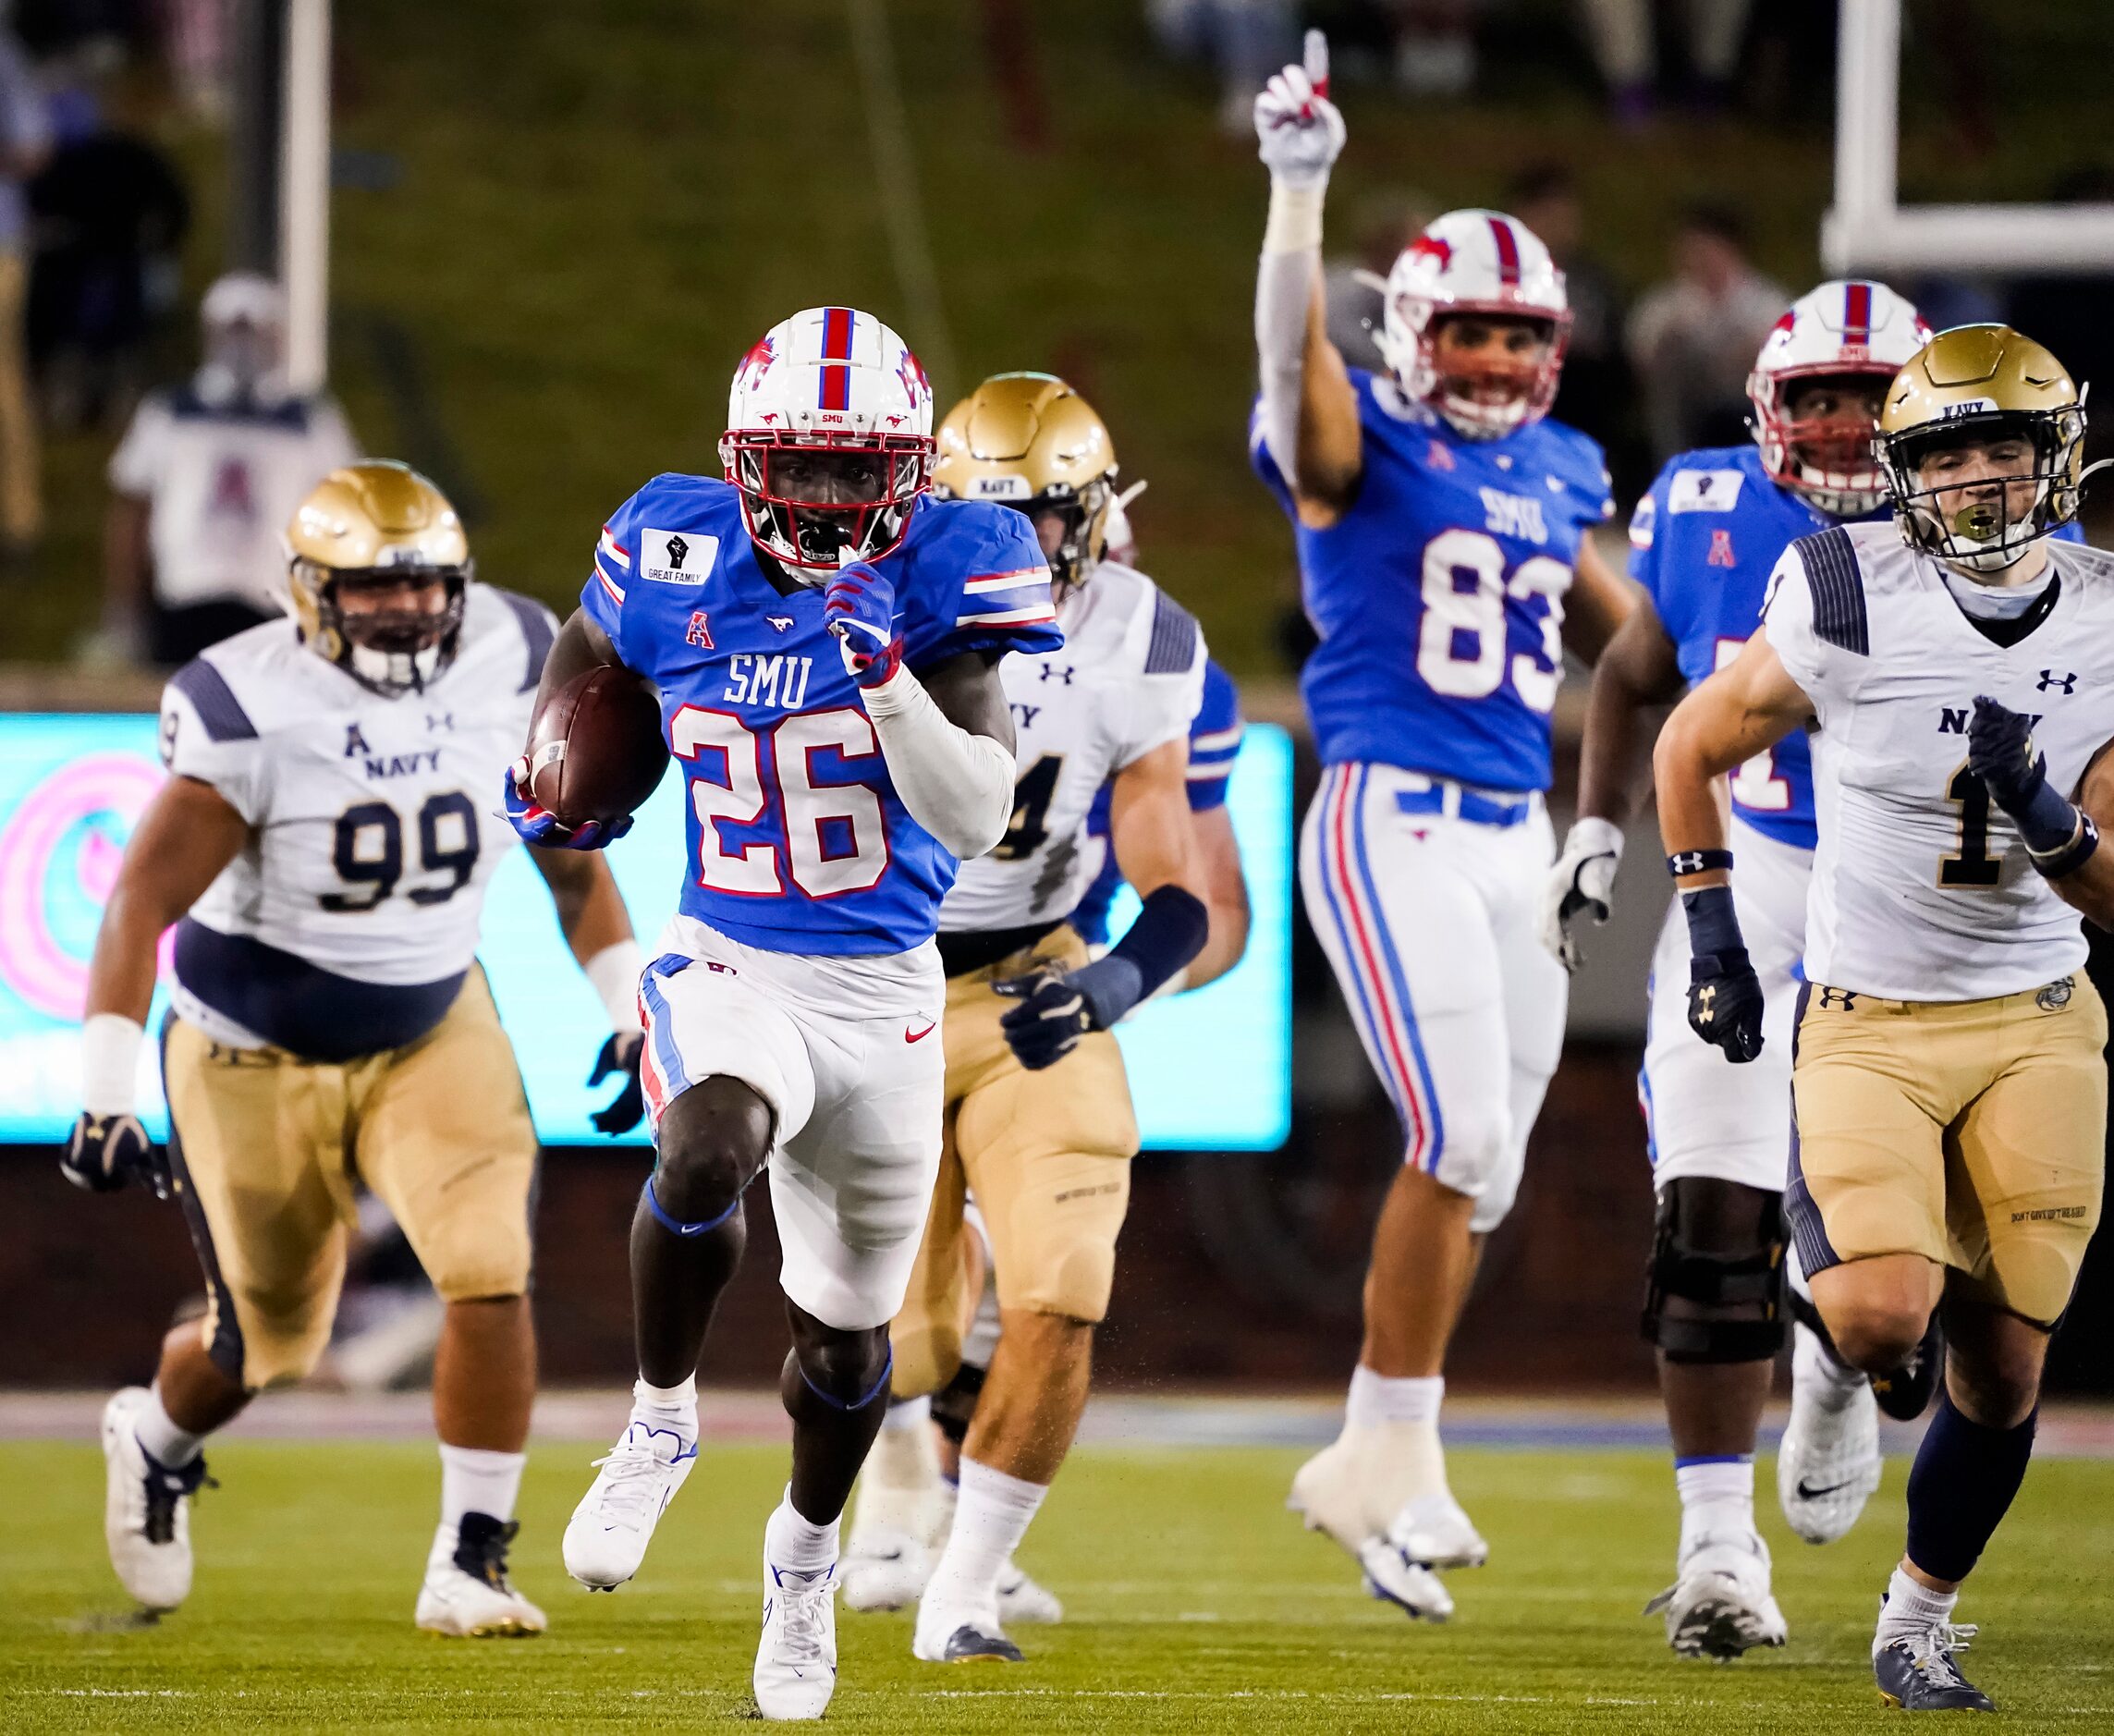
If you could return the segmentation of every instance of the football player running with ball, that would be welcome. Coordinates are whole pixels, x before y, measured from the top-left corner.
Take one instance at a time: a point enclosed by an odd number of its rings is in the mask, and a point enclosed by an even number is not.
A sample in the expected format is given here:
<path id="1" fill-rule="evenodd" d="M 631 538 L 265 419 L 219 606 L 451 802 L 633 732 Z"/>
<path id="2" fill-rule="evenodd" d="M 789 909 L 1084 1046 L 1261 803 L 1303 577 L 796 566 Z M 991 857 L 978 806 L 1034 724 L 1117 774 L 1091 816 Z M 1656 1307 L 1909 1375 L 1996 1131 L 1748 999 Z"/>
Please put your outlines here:
<path id="1" fill-rule="evenodd" d="M 1787 1638 L 1771 1590 L 1769 1554 L 1753 1522 L 1753 1452 L 1784 1332 L 1785 1235 L 1781 1203 L 1790 1143 L 1790 1022 L 1799 985 L 1815 824 L 1806 738 L 1796 733 L 1735 772 L 1729 786 L 1741 925 L 1767 998 L 1768 1048 L 1753 1065 L 1736 1067 L 1686 1027 L 1687 936 L 1678 909 L 1669 910 L 1653 966 L 1649 1037 L 1640 1085 L 1659 1209 L 1644 1328 L 1656 1347 L 1683 1515 L 1675 1583 L 1658 1601 L 1677 1653 L 1724 1657 Z M 1930 336 L 1914 308 L 1881 283 L 1824 283 L 1790 309 L 1763 345 L 1749 383 L 1755 441 L 1676 456 L 1638 506 L 1631 525 L 1631 573 L 1646 593 L 1595 666 L 1582 750 L 1578 817 L 1545 887 L 1544 939 L 1568 967 L 1578 963 L 1578 929 L 1607 918 L 1643 715 L 1728 663 L 1756 629 L 1766 579 L 1793 539 L 1882 511 L 1887 496 L 1872 443 L 1887 385 Z M 1801 1325 L 1793 1359 L 1793 1415 L 1779 1453 L 1779 1495 L 1792 1528 L 1815 1543 L 1848 1531 L 1880 1478 L 1877 1412 L 1867 1377 L 1830 1355 L 1823 1335 Z"/>
<path id="2" fill-rule="evenodd" d="M 1819 831 L 1807 909 L 1805 972 L 1790 1034 L 1794 1132 L 1785 1204 L 1814 1303 L 1844 1357 L 1872 1373 L 1899 1367 L 1941 1310 L 1949 1346 L 1943 1391 L 1909 1476 L 1906 1550 L 1884 1597 L 1871 1654 L 1882 1695 L 1911 1709 L 1993 1709 L 1953 1661 L 1973 1630 L 1952 1623 L 1957 1595 L 2019 1489 L 2031 1454 L 2047 1339 L 2065 1309 L 2100 1209 L 2107 1129 L 2106 1013 L 2087 977 L 2080 913 L 2114 927 L 2114 865 L 2098 838 L 2114 803 L 2114 556 L 2054 538 L 2079 510 L 2084 415 L 2077 388 L 2047 350 L 2009 328 L 1981 325 L 1941 333 L 1889 385 L 1878 429 L 1895 522 L 1841 525 L 1797 539 L 1776 566 L 1759 629 L 1729 666 L 1692 691 L 1661 731 L 1655 757 L 1660 818 L 1691 945 L 1689 1019 L 1699 1037 L 1747 1067 L 1779 1041 L 1732 888 L 1747 873 L 1719 808 L 1715 780 L 1809 729 Z"/>
<path id="3" fill-rule="evenodd" d="M 517 749 L 557 624 L 541 605 L 475 581 L 458 516 L 430 482 L 397 463 L 367 462 L 332 472 L 302 503 L 288 532 L 291 617 L 237 634 L 176 672 L 163 698 L 162 750 L 171 776 L 135 828 L 95 943 L 84 1032 L 84 1108 L 63 1164 L 70 1180 L 100 1192 L 138 1181 L 180 1199 L 208 1284 L 207 1314 L 166 1335 L 153 1388 L 118 1392 L 104 1413 L 107 1545 L 120 1582 L 150 1610 L 181 1605 L 191 1583 L 190 1500 L 206 1478 L 201 1445 L 263 1388 L 303 1378 L 329 1340 L 360 1182 L 386 1204 L 446 1305 L 433 1375 L 443 1505 L 414 1618 L 420 1628 L 454 1636 L 537 1633 L 545 1619 L 507 1579 L 534 1382 L 530 1215 L 539 1148 L 515 1059 L 475 955 L 485 887 L 516 836 L 493 813 L 491 781 Z M 537 850 L 568 942 L 606 1005 L 614 1031 L 596 1070 L 629 1070 L 631 1088 L 597 1120 L 617 1132 L 639 1119 L 638 947 L 605 863 Z M 149 1146 L 133 1110 L 136 1072 L 163 932 L 175 923 L 173 1008 L 160 1038 L 172 1133 L 165 1156 Z"/>
<path id="4" fill-rule="evenodd" d="M 1406 1133 L 1405 1163 L 1381 1211 L 1365 1291 L 1365 1333 L 1341 1436 L 1297 1474 L 1290 1504 L 1359 1559 L 1371 1590 L 1419 1617 L 1444 1618 L 1453 1602 L 1434 1570 L 1483 1562 L 1487 1547 L 1448 1489 L 1437 1427 L 1445 1355 L 1485 1238 L 1507 1216 L 1521 1178 L 1524 1147 L 1561 1046 L 1567 979 L 1538 941 L 1540 887 L 1555 850 L 1541 794 L 1550 782 L 1550 724 L 1567 645 L 1593 658 L 1631 607 L 1631 587 L 1594 552 L 1588 532 L 1613 510 L 1602 455 L 1590 438 L 1544 419 L 1557 386 L 1569 321 L 1563 280 L 1539 239 L 1499 212 L 1458 210 L 1436 220 L 1395 262 L 1384 300 L 1386 377 L 1348 368 L 1326 335 L 1319 258 L 1323 198 L 1345 125 L 1326 93 L 1326 48 L 1313 32 L 1306 67 L 1286 67 L 1257 99 L 1254 116 L 1272 184 L 1255 303 L 1262 393 L 1251 440 L 1255 465 L 1294 520 L 1306 609 L 1320 638 L 1301 681 L 1325 772 L 1302 834 L 1301 873 L 1307 911 Z"/>
<path id="5" fill-rule="evenodd" d="M 964 1211 L 972 1192 L 989 1240 L 1002 1331 L 962 1446 L 953 1522 L 921 1600 L 912 1648 L 926 1662 L 1021 1658 L 999 1623 L 1000 1578 L 1067 1454 L 1088 1393 L 1094 1328 L 1106 1312 L 1138 1132 L 1113 1026 L 1133 1007 L 1176 979 L 1205 946 L 1209 912 L 1186 791 L 1190 726 L 1201 700 L 1206 654 L 1196 621 L 1142 574 L 1103 557 L 1117 459 L 1106 427 L 1081 397 L 1046 373 L 990 378 L 948 415 L 940 431 L 935 490 L 955 499 L 1006 501 L 1048 556 L 1066 648 L 1060 656 L 1012 654 L 999 667 L 1015 725 L 1020 769 L 1008 831 L 987 856 L 965 866 L 940 910 L 939 948 L 946 977 L 947 1124 L 942 1167 L 904 1311 L 894 1323 L 896 1395 L 911 1400 L 945 1389 L 962 1367 L 964 1334 L 980 1297 L 983 1263 Z M 1109 842 L 1143 906 L 1127 933 L 1099 959 L 1067 920 L 1095 875 L 1086 826 L 1098 793 L 1113 778 Z"/>
<path id="6" fill-rule="evenodd" d="M 666 737 L 688 781 L 688 853 L 679 908 L 639 987 L 648 1023 L 644 1081 L 658 1156 L 633 1220 L 631 1263 L 639 1376 L 631 1419 L 565 1534 L 568 1571 L 591 1588 L 612 1588 L 636 1573 L 657 1521 L 697 1459 L 696 1371 L 715 1306 L 743 1251 L 743 1192 L 768 1170 L 793 1344 L 781 1384 L 794 1435 L 790 1484 L 764 1533 L 764 1626 L 752 1681 L 766 1718 L 819 1718 L 835 1686 L 838 1517 L 886 1409 L 892 1368 L 887 1324 L 901 1307 L 941 1159 L 946 980 L 933 934 L 959 865 L 1000 842 L 1015 803 L 1013 729 L 996 665 L 1008 653 L 1060 650 L 1045 561 L 1027 519 L 997 504 L 931 499 L 932 401 L 923 370 L 895 333 L 870 315 L 838 306 L 803 311 L 766 333 L 736 370 L 721 454 L 727 480 L 666 473 L 627 500 L 604 531 L 580 609 L 564 628 L 544 679 L 546 694 L 598 665 L 630 669 L 659 691 Z M 508 802 L 530 837 L 596 849 L 623 828 L 594 824 L 575 834 L 529 800 L 510 773 Z"/>

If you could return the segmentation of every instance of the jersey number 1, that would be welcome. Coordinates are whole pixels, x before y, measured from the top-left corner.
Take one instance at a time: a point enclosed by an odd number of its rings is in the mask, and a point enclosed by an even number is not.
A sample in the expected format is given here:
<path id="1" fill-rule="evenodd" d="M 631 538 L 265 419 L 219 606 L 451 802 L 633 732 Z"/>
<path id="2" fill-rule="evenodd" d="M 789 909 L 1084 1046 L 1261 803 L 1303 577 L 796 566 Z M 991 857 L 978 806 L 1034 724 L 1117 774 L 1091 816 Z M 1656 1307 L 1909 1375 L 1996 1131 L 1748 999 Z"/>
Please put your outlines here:
<path id="1" fill-rule="evenodd" d="M 1987 854 L 1990 797 L 1986 784 L 1963 762 L 1947 787 L 1947 798 L 1960 807 L 1957 852 L 1939 861 L 1938 884 L 1943 886 L 1986 887 L 1999 884 L 2000 862 Z"/>

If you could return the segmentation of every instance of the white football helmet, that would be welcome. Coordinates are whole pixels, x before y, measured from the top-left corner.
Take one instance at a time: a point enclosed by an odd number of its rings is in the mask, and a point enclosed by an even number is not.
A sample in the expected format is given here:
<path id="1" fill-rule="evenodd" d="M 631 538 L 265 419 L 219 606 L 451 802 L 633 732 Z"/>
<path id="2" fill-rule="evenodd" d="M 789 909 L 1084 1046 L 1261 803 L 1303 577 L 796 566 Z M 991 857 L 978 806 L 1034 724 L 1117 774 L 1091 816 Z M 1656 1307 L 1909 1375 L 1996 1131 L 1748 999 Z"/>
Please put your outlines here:
<path id="1" fill-rule="evenodd" d="M 1933 336 L 1913 305 L 1882 283 L 1867 280 L 1831 280 L 1810 291 L 1782 315 L 1765 341 L 1746 388 L 1754 410 L 1753 429 L 1766 473 L 1825 514 L 1843 519 L 1863 517 L 1877 509 L 1888 494 L 1874 444 L 1877 429 L 1876 411 L 1792 419 L 1784 400 L 1795 384 L 1819 377 L 1863 377 L 1883 388 Z"/>
<path id="2" fill-rule="evenodd" d="M 745 523 L 753 541 L 805 581 L 818 583 L 846 561 L 877 559 L 900 544 L 916 498 L 929 484 L 934 450 L 932 390 L 922 365 L 896 332 L 870 314 L 842 307 L 806 309 L 770 329 L 747 354 L 734 374 L 720 455 L 726 475 L 740 493 Z"/>
<path id="3" fill-rule="evenodd" d="M 1387 279 L 1379 349 L 1402 392 L 1412 399 L 1426 401 L 1467 439 L 1499 438 L 1545 415 L 1555 397 L 1571 322 L 1563 276 L 1544 243 L 1518 220 L 1497 211 L 1463 208 L 1437 217 L 1399 254 Z M 1498 402 L 1465 393 L 1441 376 L 1435 360 L 1435 325 L 1441 316 L 1477 313 L 1547 322 L 1550 340 L 1521 390 Z"/>

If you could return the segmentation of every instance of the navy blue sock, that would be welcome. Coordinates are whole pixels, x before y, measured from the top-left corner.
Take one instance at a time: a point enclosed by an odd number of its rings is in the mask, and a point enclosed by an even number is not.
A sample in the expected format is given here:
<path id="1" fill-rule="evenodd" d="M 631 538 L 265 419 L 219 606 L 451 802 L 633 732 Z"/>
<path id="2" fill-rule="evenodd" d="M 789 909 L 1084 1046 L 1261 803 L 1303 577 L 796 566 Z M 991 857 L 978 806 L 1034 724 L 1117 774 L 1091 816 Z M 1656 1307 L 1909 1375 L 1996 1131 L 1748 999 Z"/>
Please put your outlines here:
<path id="1" fill-rule="evenodd" d="M 1937 1579 L 1954 1582 L 1965 1580 L 2016 1496 L 2029 1461 L 2037 1422 L 2037 1410 L 2010 1429 L 1991 1428 L 1970 1420 L 1955 1407 L 1949 1392 L 1941 1388 L 1938 1408 L 1917 1453 L 1907 1483 L 1907 1557 L 1918 1569 Z"/>

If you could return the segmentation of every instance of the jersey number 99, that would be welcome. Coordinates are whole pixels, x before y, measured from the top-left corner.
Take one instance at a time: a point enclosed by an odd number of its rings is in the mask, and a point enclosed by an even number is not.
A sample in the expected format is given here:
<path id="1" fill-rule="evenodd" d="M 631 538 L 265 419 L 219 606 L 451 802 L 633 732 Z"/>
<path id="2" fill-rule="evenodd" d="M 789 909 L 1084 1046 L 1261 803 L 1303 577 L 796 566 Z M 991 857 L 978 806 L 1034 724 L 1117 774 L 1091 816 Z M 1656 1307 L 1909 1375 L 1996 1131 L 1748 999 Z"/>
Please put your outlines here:
<path id="1" fill-rule="evenodd" d="M 405 825 L 395 809 L 383 801 L 355 803 L 339 815 L 334 829 L 333 862 L 339 878 L 357 890 L 319 895 L 320 907 L 336 914 L 372 911 L 392 894 L 405 869 Z M 480 855 L 477 815 L 469 797 L 458 789 L 431 795 L 416 817 L 421 865 L 424 872 L 449 874 L 446 884 L 412 887 L 407 895 L 415 904 L 431 905 L 446 902 L 468 883 Z"/>
<path id="2" fill-rule="evenodd" d="M 1530 556 L 1506 579 L 1506 553 L 1495 539 L 1482 531 L 1452 529 L 1434 538 L 1424 548 L 1421 588 L 1424 605 L 1416 664 L 1419 675 L 1433 691 L 1452 698 L 1477 699 L 1494 694 L 1509 676 L 1514 690 L 1527 708 L 1544 715 L 1553 711 L 1562 669 L 1562 600 L 1572 580 L 1571 568 L 1551 556 Z M 1524 653 L 1508 657 L 1507 603 L 1536 595 L 1545 599 L 1539 656 Z"/>

